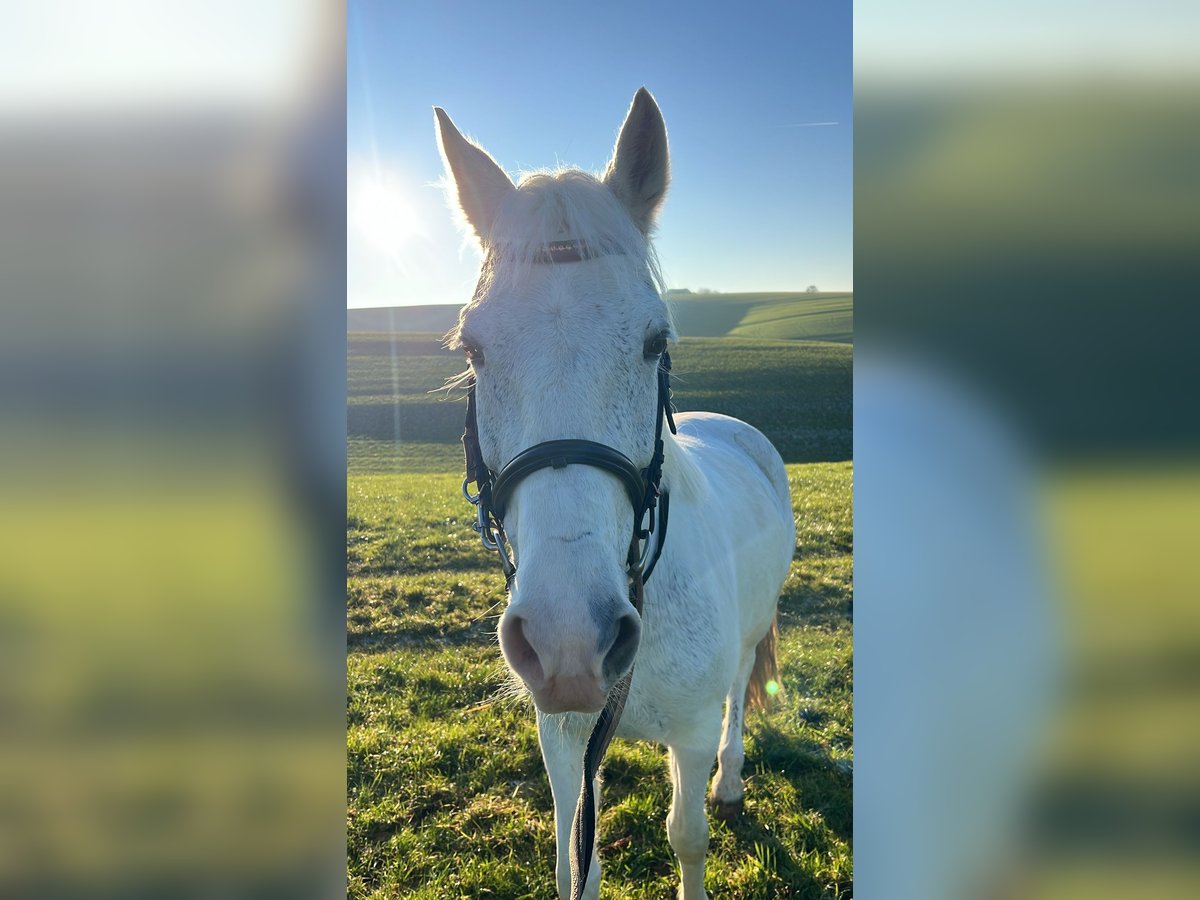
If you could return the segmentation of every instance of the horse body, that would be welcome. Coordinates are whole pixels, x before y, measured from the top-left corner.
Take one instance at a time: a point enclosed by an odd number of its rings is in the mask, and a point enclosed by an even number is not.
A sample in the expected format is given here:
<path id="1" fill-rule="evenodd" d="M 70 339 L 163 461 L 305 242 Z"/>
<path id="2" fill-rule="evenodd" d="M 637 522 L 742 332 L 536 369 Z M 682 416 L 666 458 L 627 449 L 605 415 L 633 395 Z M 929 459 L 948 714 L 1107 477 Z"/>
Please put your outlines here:
<path id="1" fill-rule="evenodd" d="M 704 898 L 704 859 L 709 841 L 705 802 L 714 759 L 719 763 L 710 796 L 719 810 L 737 808 L 742 798 L 742 728 L 747 686 L 757 670 L 760 681 L 773 665 L 773 630 L 778 594 L 790 566 L 795 537 L 784 464 L 765 437 L 745 423 L 713 413 L 679 414 L 677 436 L 664 432 L 663 489 L 671 496 L 669 537 L 645 594 L 641 619 L 629 604 L 625 558 L 631 527 L 629 497 L 615 476 L 584 464 L 549 467 L 530 473 L 513 489 L 503 524 L 519 565 L 499 630 L 504 659 L 534 697 L 542 752 L 554 797 L 560 895 L 570 896 L 569 835 L 582 778 L 584 744 L 608 691 L 633 666 L 633 677 L 617 735 L 656 741 L 669 747 L 673 798 L 666 829 L 681 870 L 681 898 Z M 578 439 L 604 444 L 644 467 L 654 450 L 658 356 L 673 332 L 647 236 L 667 183 L 666 132 L 655 103 L 643 89 L 635 99 L 603 180 L 574 171 L 528 177 L 516 187 L 484 151 L 466 141 L 439 109 L 439 138 L 462 210 L 487 252 L 479 287 L 462 315 L 456 341 L 467 351 L 475 376 L 480 449 L 493 471 L 527 448 L 549 440 Z M 544 264 L 544 247 L 565 239 L 590 248 L 589 255 L 566 264 Z M 598 897 L 600 873 L 595 849 L 585 896 Z"/>
<path id="2" fill-rule="evenodd" d="M 724 702 L 744 657 L 750 657 L 773 624 L 779 588 L 786 577 L 794 544 L 794 531 L 783 464 L 763 436 L 743 422 L 716 414 L 686 413 L 677 416 L 679 435 L 664 467 L 664 484 L 671 496 L 670 536 L 655 576 L 647 585 L 642 637 L 629 700 L 621 723 L 665 744 L 675 737 L 674 718 L 689 724 L 694 706 Z M 639 712 L 642 702 L 671 710 L 657 734 L 642 722 Z M 744 450 L 743 444 L 764 452 L 765 470 Z M 684 464 L 692 469 L 682 487 L 676 474 Z"/>
<path id="3" fill-rule="evenodd" d="M 742 801 L 743 728 L 746 695 L 759 647 L 773 628 L 779 591 L 789 570 L 795 539 L 785 465 L 765 437 L 742 421 L 710 413 L 685 413 L 677 415 L 678 432 L 664 464 L 664 488 L 671 493 L 670 536 L 653 578 L 647 583 L 641 638 L 628 699 L 617 732 L 620 737 L 658 742 L 669 747 L 674 793 L 667 834 L 681 862 L 683 897 L 703 897 L 703 862 L 708 840 L 704 803 L 714 757 L 720 765 L 708 796 L 717 809 L 736 810 Z M 559 848 L 559 886 L 564 897 L 569 885 L 569 868 L 564 856 L 582 770 L 582 747 L 596 717 L 584 713 L 539 715 L 539 733 L 554 795 Z"/>

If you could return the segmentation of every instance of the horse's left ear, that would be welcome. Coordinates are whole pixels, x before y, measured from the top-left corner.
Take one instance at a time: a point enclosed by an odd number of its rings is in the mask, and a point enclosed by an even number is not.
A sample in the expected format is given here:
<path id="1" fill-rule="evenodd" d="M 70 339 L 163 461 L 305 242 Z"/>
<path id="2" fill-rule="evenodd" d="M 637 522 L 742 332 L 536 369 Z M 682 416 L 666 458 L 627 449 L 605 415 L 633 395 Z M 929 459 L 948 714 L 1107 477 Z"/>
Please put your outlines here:
<path id="1" fill-rule="evenodd" d="M 642 232 L 648 234 L 653 227 L 656 214 L 665 196 L 669 180 L 668 144 L 665 123 L 658 106 L 646 88 L 642 87 L 636 93 L 618 138 L 613 156 L 603 176 L 604 183 L 611 188 L 626 207 Z"/>

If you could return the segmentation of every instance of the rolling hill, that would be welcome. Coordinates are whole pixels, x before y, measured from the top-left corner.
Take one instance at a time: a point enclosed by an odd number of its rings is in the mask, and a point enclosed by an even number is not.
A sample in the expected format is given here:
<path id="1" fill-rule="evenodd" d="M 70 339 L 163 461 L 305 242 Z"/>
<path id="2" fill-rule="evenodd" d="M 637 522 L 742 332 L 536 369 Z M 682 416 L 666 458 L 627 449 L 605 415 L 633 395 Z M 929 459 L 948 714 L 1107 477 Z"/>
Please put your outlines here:
<path id="1" fill-rule="evenodd" d="M 728 294 L 671 292 L 668 298 L 680 336 L 702 338 L 735 337 L 851 343 L 853 328 L 853 294 L 789 292 Z M 445 333 L 456 324 L 460 306 L 453 304 L 347 310 L 347 332 L 400 333 Z"/>
<path id="2" fill-rule="evenodd" d="M 851 343 L 853 330 L 853 293 L 837 293 L 775 292 L 771 293 L 716 294 L 670 294 L 669 299 L 679 335 L 690 337 L 735 337 Z"/>

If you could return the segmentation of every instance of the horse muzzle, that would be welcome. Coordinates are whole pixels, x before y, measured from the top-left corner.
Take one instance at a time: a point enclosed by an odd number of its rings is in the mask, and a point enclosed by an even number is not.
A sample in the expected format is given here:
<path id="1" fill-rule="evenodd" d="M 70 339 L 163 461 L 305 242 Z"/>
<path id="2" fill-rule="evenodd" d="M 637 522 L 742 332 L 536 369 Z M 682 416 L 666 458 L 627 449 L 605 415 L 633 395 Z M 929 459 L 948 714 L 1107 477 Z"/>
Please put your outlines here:
<path id="1" fill-rule="evenodd" d="M 600 623 L 588 622 L 588 627 L 570 629 L 576 633 L 569 634 L 549 616 L 527 612 L 510 607 L 501 618 L 499 631 L 501 648 L 507 663 L 530 690 L 537 708 L 545 713 L 581 712 L 596 713 L 603 708 L 612 685 L 631 668 L 641 637 L 641 619 L 627 601 L 622 601 L 615 615 L 602 618 Z"/>

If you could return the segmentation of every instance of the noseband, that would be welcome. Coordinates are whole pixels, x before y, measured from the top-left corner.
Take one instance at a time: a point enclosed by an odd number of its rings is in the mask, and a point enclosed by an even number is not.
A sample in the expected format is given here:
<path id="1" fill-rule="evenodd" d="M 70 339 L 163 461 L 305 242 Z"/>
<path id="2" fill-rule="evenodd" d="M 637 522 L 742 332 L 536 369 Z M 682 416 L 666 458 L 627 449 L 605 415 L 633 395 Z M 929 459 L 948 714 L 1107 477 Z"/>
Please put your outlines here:
<path id="1" fill-rule="evenodd" d="M 661 556 L 668 524 L 669 494 L 661 489 L 664 448 L 662 429 L 664 418 L 672 434 L 676 433 L 670 402 L 670 355 L 664 350 L 658 365 L 654 452 L 648 467 L 639 470 L 624 454 L 606 445 L 582 439 L 553 440 L 537 444 L 519 453 L 496 473 L 484 463 L 478 437 L 474 377 L 469 382 L 466 419 L 463 438 L 466 472 L 462 487 L 464 497 L 478 508 L 474 527 L 486 548 L 497 551 L 509 590 L 518 569 L 509 549 L 503 519 L 516 486 L 530 474 L 544 468 L 562 469 L 569 465 L 586 465 L 609 472 L 620 480 L 630 500 L 633 513 L 632 533 L 626 560 L 630 602 L 641 617 L 644 586 Z M 615 731 L 630 688 L 632 668 L 613 687 L 589 737 L 585 751 L 583 781 L 571 831 L 572 900 L 580 899 L 590 868 L 595 836 L 595 803 L 593 785 L 597 771 Z M 549 244 L 538 261 L 549 263 L 576 262 L 598 254 L 579 240 Z M 472 482 L 479 488 L 476 494 L 469 492 Z"/>

